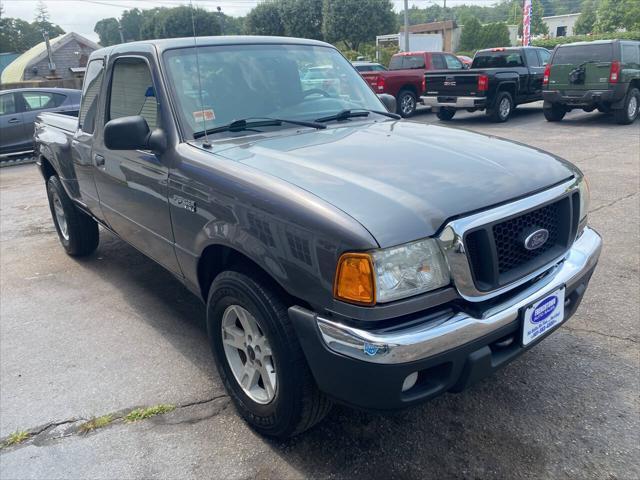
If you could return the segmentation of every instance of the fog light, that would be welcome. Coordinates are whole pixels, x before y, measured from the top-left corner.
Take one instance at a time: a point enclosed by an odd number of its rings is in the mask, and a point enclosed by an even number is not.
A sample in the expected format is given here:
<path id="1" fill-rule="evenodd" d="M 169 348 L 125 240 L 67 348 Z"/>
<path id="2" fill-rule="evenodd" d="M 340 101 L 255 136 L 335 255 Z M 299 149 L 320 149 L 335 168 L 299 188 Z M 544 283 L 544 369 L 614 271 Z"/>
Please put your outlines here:
<path id="1" fill-rule="evenodd" d="M 402 392 L 405 392 L 412 388 L 416 384 L 418 377 L 418 372 L 413 372 L 405 378 L 405 379 L 402 386 Z"/>

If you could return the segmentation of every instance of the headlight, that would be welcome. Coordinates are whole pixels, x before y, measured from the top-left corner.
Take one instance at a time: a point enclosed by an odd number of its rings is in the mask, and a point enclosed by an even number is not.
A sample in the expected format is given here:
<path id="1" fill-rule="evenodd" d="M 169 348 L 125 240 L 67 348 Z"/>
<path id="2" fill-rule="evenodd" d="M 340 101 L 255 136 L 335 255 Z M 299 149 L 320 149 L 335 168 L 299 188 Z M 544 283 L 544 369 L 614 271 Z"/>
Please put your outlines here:
<path id="1" fill-rule="evenodd" d="M 341 300 L 369 305 L 387 302 L 415 295 L 445 286 L 449 283 L 449 271 L 442 252 L 434 239 L 425 239 L 398 246 L 365 253 L 344 254 L 339 261 L 334 289 L 335 296 Z"/>
<path id="2" fill-rule="evenodd" d="M 588 182 L 585 176 L 582 176 L 578 183 L 580 200 L 580 214 L 579 219 L 581 224 L 584 222 L 587 216 L 590 203 L 590 191 Z"/>

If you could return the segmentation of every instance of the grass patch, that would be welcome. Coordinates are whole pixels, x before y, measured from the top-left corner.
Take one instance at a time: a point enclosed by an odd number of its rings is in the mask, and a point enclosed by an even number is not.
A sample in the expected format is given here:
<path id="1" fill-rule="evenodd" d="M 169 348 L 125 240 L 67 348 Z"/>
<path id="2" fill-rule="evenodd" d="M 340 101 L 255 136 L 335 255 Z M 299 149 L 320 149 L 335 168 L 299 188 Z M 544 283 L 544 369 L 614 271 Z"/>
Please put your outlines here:
<path id="1" fill-rule="evenodd" d="M 97 429 L 102 428 L 106 426 L 112 422 L 113 418 L 111 414 L 107 414 L 96 418 L 95 417 L 84 423 L 79 426 L 78 431 L 83 434 L 86 434 Z"/>
<path id="2" fill-rule="evenodd" d="M 19 444 L 26 440 L 30 437 L 30 434 L 25 431 L 19 430 L 10 434 L 6 441 L 4 446 L 10 446 L 14 445 Z"/>
<path id="3" fill-rule="evenodd" d="M 133 410 L 127 414 L 124 418 L 125 422 L 129 423 L 138 421 L 142 420 L 158 415 L 167 413 L 172 411 L 176 408 L 175 405 L 165 404 L 160 404 L 155 406 L 144 408 L 140 408 Z"/>

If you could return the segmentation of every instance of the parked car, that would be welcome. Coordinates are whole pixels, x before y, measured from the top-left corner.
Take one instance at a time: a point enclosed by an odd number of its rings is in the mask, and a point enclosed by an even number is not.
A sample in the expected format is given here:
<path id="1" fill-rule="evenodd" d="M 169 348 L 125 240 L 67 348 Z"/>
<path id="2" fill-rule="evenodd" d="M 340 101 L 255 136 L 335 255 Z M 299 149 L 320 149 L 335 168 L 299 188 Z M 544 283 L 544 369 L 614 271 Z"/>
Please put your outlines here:
<path id="1" fill-rule="evenodd" d="M 389 66 L 389 71 L 383 72 L 362 72 L 362 75 L 376 93 L 385 93 L 395 96 L 397 105 L 397 113 L 405 117 L 409 117 L 414 114 L 421 94 L 424 90 L 424 73 L 428 71 L 445 69 L 462 70 L 464 65 L 453 54 L 438 52 L 402 52 L 392 56 Z"/>
<path id="2" fill-rule="evenodd" d="M 542 85 L 544 70 L 551 53 L 544 48 L 534 47 L 513 47 L 479 50 L 474 57 L 471 69 L 461 72 L 443 71 L 429 72 L 425 74 L 426 79 L 425 92 L 422 98 L 424 104 L 436 110 L 438 118 L 444 121 L 451 120 L 458 109 L 465 109 L 469 111 L 485 111 L 491 120 L 497 122 L 506 122 L 517 105 L 542 100 Z"/>
<path id="3" fill-rule="evenodd" d="M 387 68 L 382 65 L 378 63 L 366 61 L 355 61 L 351 64 L 360 72 L 372 72 L 387 71 Z"/>
<path id="4" fill-rule="evenodd" d="M 472 64 L 473 60 L 472 58 L 464 55 L 457 55 L 457 57 L 463 64 L 465 68 L 470 68 Z"/>
<path id="5" fill-rule="evenodd" d="M 240 37 L 199 37 L 196 51 L 192 38 L 132 42 L 96 50 L 89 57 L 79 118 L 43 112 L 35 123 L 38 160 L 46 185 L 52 217 L 62 246 L 70 256 L 87 256 L 98 247 L 100 224 L 163 266 L 206 303 L 207 329 L 219 374 L 238 411 L 257 432 L 282 438 L 309 429 L 327 414 L 333 400 L 367 409 L 394 410 L 419 403 L 449 391 L 459 392 L 518 357 L 555 330 L 576 311 L 599 258 L 601 237 L 588 226 L 589 194 L 583 174 L 572 164 L 544 152 L 491 136 L 405 121 L 392 114 L 342 55 L 329 44 L 304 38 Z M 330 65 L 343 81 L 340 95 L 307 96 L 301 87 L 300 71 L 309 66 Z M 209 93 L 207 103 L 194 103 L 188 83 L 193 81 Z"/>
<path id="6" fill-rule="evenodd" d="M 0 155 L 27 153 L 33 151 L 34 120 L 37 114 L 43 111 L 57 112 L 77 115 L 80 101 L 80 90 L 57 88 L 26 88 L 0 91 L 0 129 L 2 133 L 0 137 Z"/>
<path id="7" fill-rule="evenodd" d="M 559 45 L 554 51 L 551 61 L 547 66 L 544 74 L 543 109 L 545 117 L 548 121 L 561 121 L 567 112 L 577 108 L 589 112 L 597 109 L 602 112 L 612 112 L 618 124 L 630 124 L 638 117 L 640 106 L 640 42 L 627 40 L 602 40 Z"/>

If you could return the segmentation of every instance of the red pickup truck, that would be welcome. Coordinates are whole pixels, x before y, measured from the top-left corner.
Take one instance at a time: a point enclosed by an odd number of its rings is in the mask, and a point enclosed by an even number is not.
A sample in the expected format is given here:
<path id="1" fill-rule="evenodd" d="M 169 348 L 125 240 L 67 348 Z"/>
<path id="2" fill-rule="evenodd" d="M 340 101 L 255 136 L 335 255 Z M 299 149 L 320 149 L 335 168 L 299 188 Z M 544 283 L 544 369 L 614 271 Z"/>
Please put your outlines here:
<path id="1" fill-rule="evenodd" d="M 397 102 L 397 113 L 405 117 L 411 116 L 415 111 L 418 100 L 425 90 L 424 77 L 425 72 L 433 70 L 463 70 L 465 65 L 454 55 L 449 53 L 417 51 L 418 52 L 403 52 L 393 55 L 390 61 L 389 71 L 361 72 L 362 77 L 366 80 L 376 93 L 385 93 L 393 95 Z"/>

